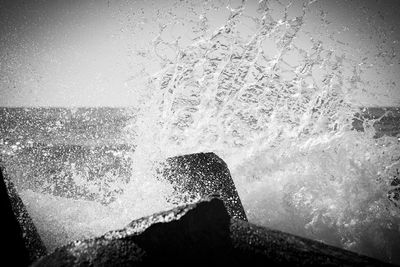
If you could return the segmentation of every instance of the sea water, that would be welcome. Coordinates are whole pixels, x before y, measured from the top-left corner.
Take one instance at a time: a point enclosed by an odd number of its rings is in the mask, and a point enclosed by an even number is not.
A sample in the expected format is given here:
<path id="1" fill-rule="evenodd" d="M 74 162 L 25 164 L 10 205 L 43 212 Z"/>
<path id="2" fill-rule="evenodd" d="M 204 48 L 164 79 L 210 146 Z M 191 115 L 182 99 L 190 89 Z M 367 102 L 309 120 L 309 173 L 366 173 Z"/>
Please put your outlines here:
<path id="1" fill-rule="evenodd" d="M 201 1 L 191 3 L 173 2 L 168 12 L 157 13 L 159 26 L 157 36 L 141 54 L 160 62 L 157 72 L 143 72 L 142 78 L 129 82 L 137 97 L 133 100 L 135 120 L 126 126 L 123 138 L 136 146 L 129 156 L 132 170 L 129 183 L 122 185 L 123 193 L 106 205 L 93 201 L 70 199 L 35 192 L 28 189 L 20 193 L 48 246 L 52 249 L 74 239 L 94 236 L 125 225 L 131 220 L 173 206 L 168 200 L 173 191 L 169 184 L 158 179 L 155 170 L 159 162 L 170 156 L 199 152 L 213 151 L 227 163 L 250 222 L 313 239 L 388 261 L 400 263 L 400 212 L 398 200 L 390 194 L 397 186 L 393 181 L 399 176 L 400 162 L 400 145 L 398 137 L 392 136 L 375 137 L 374 120 L 363 120 L 364 131 L 355 131 L 352 126 L 356 113 L 360 112 L 360 105 L 368 105 L 367 100 L 357 101 L 363 96 L 374 98 L 379 94 L 366 90 L 370 83 L 365 73 L 371 70 L 384 71 L 391 63 L 389 56 L 383 54 L 372 63 L 359 57 L 360 48 L 344 44 L 343 35 L 336 36 L 323 5 L 316 1 L 258 1 L 243 1 L 236 4 L 231 1 Z M 184 42 L 176 36 L 176 29 L 191 22 L 193 38 Z M 386 90 L 389 99 L 396 99 L 395 91 Z M 89 182 L 78 176 L 75 181 L 92 186 Z M 175 10 L 182 10 L 193 12 L 186 16 Z M 340 28 L 345 36 L 347 29 Z M 377 84 L 382 88 L 388 84 Z"/>

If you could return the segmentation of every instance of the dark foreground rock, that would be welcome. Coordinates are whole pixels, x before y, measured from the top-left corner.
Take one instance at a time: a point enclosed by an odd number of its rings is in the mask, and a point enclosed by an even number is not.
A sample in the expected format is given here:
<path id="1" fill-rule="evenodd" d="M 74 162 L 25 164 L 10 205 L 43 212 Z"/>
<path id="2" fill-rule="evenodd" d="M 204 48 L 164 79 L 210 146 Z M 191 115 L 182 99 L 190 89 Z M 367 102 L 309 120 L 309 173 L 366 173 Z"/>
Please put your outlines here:
<path id="1" fill-rule="evenodd" d="M 161 174 L 173 184 L 179 196 L 190 197 L 198 195 L 203 198 L 212 195 L 216 195 L 224 201 L 227 210 L 231 217 L 247 221 L 247 218 L 237 191 L 226 163 L 214 153 L 199 153 L 195 154 L 185 155 L 167 159 L 166 164 L 162 166 Z"/>
<path id="2" fill-rule="evenodd" d="M 369 257 L 331 246 L 312 240 L 300 237 L 279 231 L 257 226 L 253 224 L 238 220 L 232 219 L 230 227 L 231 233 L 231 240 L 235 257 L 238 263 L 249 266 L 346 266 L 393 266 L 391 265 Z"/>
<path id="3" fill-rule="evenodd" d="M 257 266 L 390 266 L 383 262 L 314 241 L 277 231 L 253 225 L 239 219 L 231 219 L 224 206 L 222 201 L 216 198 L 204 200 L 196 204 L 188 205 L 134 221 L 123 230 L 110 232 L 98 238 L 74 242 L 37 261 L 33 266 L 138 266 L 159 264 L 188 265 L 216 265 L 227 266 L 232 265 Z"/>
<path id="4" fill-rule="evenodd" d="M 0 166 L 0 197 L 2 230 L 1 239 L 3 245 L 1 250 L 2 254 L 1 258 L 2 262 L 12 262 L 14 266 L 27 266 L 42 256 L 46 255 L 46 250 L 26 209 L 16 191 L 11 181 L 7 177 Z"/>
<path id="5" fill-rule="evenodd" d="M 39 260 L 34 266 L 125 266 L 147 264 L 175 264 L 192 263 L 212 264 L 215 259 L 223 260 L 229 263 L 230 247 L 229 228 L 230 218 L 224 207 L 223 202 L 217 199 L 211 199 L 195 204 L 191 204 L 134 221 L 122 230 L 110 232 L 98 238 L 74 242 L 57 250 L 50 255 Z"/>

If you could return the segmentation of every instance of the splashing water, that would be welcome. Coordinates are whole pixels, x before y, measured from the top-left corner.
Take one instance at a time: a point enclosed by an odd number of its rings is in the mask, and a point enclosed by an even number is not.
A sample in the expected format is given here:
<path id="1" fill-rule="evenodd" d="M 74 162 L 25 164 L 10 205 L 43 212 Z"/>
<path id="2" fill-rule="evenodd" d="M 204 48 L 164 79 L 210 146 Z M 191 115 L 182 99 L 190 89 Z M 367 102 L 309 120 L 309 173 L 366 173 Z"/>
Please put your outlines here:
<path id="1" fill-rule="evenodd" d="M 353 131 L 352 123 L 359 108 L 357 96 L 368 93 L 362 87 L 369 85 L 362 74 L 370 67 L 360 64 L 356 49 L 335 41 L 335 36 L 327 34 L 316 35 L 311 32 L 309 20 L 315 19 L 321 25 L 314 31 L 329 32 L 327 15 L 315 0 L 298 5 L 299 1 L 284 3 L 276 1 L 244 2 L 237 4 L 205 1 L 200 3 L 174 3 L 168 10 L 178 9 L 193 10 L 186 18 L 173 11 L 156 15 L 160 30 L 153 42 L 151 51 L 143 49 L 143 54 L 159 62 L 162 69 L 155 74 L 149 74 L 132 86 L 136 94 L 134 115 L 135 119 L 126 128 L 126 134 L 136 147 L 129 156 L 132 166 L 130 182 L 123 186 L 124 193 L 108 206 L 81 201 L 77 204 L 67 202 L 64 207 L 70 214 L 65 213 L 61 220 L 67 221 L 75 217 L 68 232 L 76 233 L 73 237 L 93 235 L 125 225 L 130 220 L 172 206 L 167 200 L 172 193 L 172 187 L 156 178 L 155 170 L 159 162 L 170 156 L 198 152 L 213 151 L 227 162 L 250 222 L 318 240 L 385 260 L 399 263 L 400 225 L 400 210 L 397 201 L 388 195 L 397 185 L 393 183 L 400 170 L 400 147 L 398 138 L 385 136 L 375 139 L 374 121 L 364 120 L 364 132 Z M 65 203 L 56 197 L 40 202 L 43 196 L 26 190 L 21 196 L 32 210 L 43 210 L 43 203 Z M 184 22 L 192 24 L 193 39 L 185 43 L 181 38 L 165 38 Z M 227 14 L 227 18 L 215 31 L 212 26 L 217 13 Z M 84 227 L 78 223 L 82 214 L 92 214 L 83 220 Z M 34 219 L 43 216 L 36 212 Z M 41 208 L 32 208 L 36 202 Z M 53 217 L 60 216 L 57 210 Z"/>
<path id="2" fill-rule="evenodd" d="M 359 109 L 352 98 L 364 83 L 361 79 L 362 69 L 350 51 L 341 51 L 342 47 L 326 47 L 322 40 L 309 38 L 310 47 L 307 51 L 299 40 L 301 36 L 307 36 L 307 30 L 302 30 L 312 9 L 307 1 L 300 7 L 297 16 L 289 16 L 293 1 L 286 5 L 276 2 L 283 10 L 282 19 L 276 20 L 270 2 L 260 1 L 257 11 L 259 16 L 251 16 L 245 11 L 252 4 L 243 2 L 236 7 L 228 5 L 229 18 L 217 31 L 207 34 L 207 17 L 200 15 L 199 28 L 205 31 L 195 41 L 183 48 L 176 44 L 162 39 L 164 32 L 172 23 L 161 26 L 160 34 L 152 44 L 163 65 L 162 71 L 150 77 L 141 96 L 147 108 L 141 109 L 142 123 L 137 127 L 138 145 L 147 146 L 144 154 L 164 157 L 203 151 L 214 151 L 227 162 L 250 220 L 256 223 L 314 239 L 386 260 L 399 261 L 396 257 L 400 242 L 400 209 L 387 197 L 400 166 L 400 149 L 398 138 L 385 136 L 374 140 L 375 130 L 365 121 L 365 132 L 352 131 L 352 122 Z M 175 51 L 172 58 L 158 52 L 160 46 L 173 47 Z M 321 21 L 326 16 L 321 11 Z"/>

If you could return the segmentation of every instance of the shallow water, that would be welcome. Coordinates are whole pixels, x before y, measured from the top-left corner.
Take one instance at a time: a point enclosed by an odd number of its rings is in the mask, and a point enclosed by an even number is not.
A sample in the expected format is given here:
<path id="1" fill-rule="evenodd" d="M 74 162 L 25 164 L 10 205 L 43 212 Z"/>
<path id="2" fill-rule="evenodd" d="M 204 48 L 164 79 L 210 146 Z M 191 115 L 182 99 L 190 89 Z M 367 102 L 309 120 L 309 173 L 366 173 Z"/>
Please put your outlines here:
<path id="1" fill-rule="evenodd" d="M 398 136 L 375 136 L 374 119 L 363 119 L 363 132 L 353 129 L 353 120 L 361 105 L 376 104 L 387 106 L 400 105 L 398 90 L 389 86 L 390 76 L 381 77 L 380 73 L 390 72 L 397 57 L 388 55 L 394 38 L 389 33 L 382 37 L 388 47 L 378 48 L 379 42 L 366 41 L 375 34 L 365 32 L 376 24 L 373 19 L 359 22 L 335 20 L 329 14 L 340 12 L 345 6 L 334 7 L 317 1 L 304 2 L 252 1 L 243 2 L 207 1 L 189 3 L 178 2 L 168 3 L 170 12 L 153 12 L 159 31 L 147 48 L 138 47 L 137 51 L 147 60 L 160 63 L 157 73 L 143 68 L 142 76 L 128 81 L 136 97 L 131 101 L 134 107 L 126 117 L 132 117 L 123 130 L 113 137 L 117 140 L 126 140 L 135 149 L 123 155 L 131 166 L 128 179 L 123 183 L 114 173 L 106 183 L 107 187 L 119 187 L 121 191 L 106 203 L 98 196 L 97 201 L 75 200 L 34 192 L 26 187 L 21 195 L 41 233 L 49 232 L 45 240 L 51 248 L 82 236 L 89 237 L 126 224 L 130 220 L 173 206 L 167 200 L 172 193 L 170 186 L 157 180 L 155 169 L 159 162 L 170 156 L 198 152 L 213 151 L 227 162 L 250 222 L 314 239 L 391 262 L 400 263 L 398 252 L 400 243 L 400 212 L 398 199 L 394 198 L 400 166 L 400 145 Z M 74 170 L 74 182 L 97 191 L 102 185 L 89 179 L 86 172 Z M 179 39 L 182 25 L 191 25 L 191 33 Z M 366 19 L 375 11 L 359 6 Z M 137 14 L 131 13 L 131 19 L 140 19 Z M 350 27 L 358 37 L 348 33 Z M 142 30 L 133 26 L 132 32 Z M 383 91 L 376 91 L 375 84 Z"/>

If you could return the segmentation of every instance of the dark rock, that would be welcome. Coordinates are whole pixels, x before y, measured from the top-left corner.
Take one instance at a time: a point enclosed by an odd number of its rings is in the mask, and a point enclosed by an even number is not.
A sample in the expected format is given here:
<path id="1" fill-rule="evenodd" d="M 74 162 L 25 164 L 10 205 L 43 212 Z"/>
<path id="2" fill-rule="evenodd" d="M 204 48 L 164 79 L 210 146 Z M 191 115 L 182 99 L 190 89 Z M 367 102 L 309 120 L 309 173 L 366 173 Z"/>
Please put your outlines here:
<path id="1" fill-rule="evenodd" d="M 253 225 L 244 221 L 230 218 L 221 200 L 215 199 L 209 199 L 198 203 L 184 206 L 134 221 L 122 230 L 110 232 L 98 238 L 74 242 L 59 249 L 35 263 L 34 266 L 120 266 L 165 264 L 182 265 L 213 265 L 274 266 L 389 266 L 391 265 L 376 260 L 318 242 L 277 231 Z"/>
<path id="2" fill-rule="evenodd" d="M 231 238 L 237 263 L 250 266 L 341 266 L 391 266 L 391 265 L 377 260 L 319 242 L 289 234 L 283 232 L 262 227 L 238 220 L 232 219 L 230 228 L 231 230 Z"/>
<path id="3" fill-rule="evenodd" d="M 11 181 L 6 176 L 1 167 L 0 169 L 0 192 L 1 198 L 0 202 L 2 214 L 2 224 L 3 232 L 2 237 L 3 249 L 1 250 L 4 255 L 2 255 L 2 262 L 11 262 L 16 266 L 27 266 L 42 256 L 46 254 L 46 250 L 28 213 L 22 201 L 19 197 Z"/>
<path id="4" fill-rule="evenodd" d="M 215 195 L 222 199 L 231 217 L 247 221 L 247 218 L 240 199 L 226 163 L 214 153 L 196 153 L 198 154 L 193 154 L 175 157 L 167 159 L 166 163 L 161 171 L 164 177 L 170 181 L 174 186 L 179 196 L 187 196 L 192 197 L 198 195 L 204 198 L 210 195 Z"/>
<path id="5" fill-rule="evenodd" d="M 195 204 L 191 204 L 174 209 L 170 211 L 160 213 L 134 221 L 125 228 L 118 231 L 112 231 L 99 238 L 77 241 L 56 250 L 51 254 L 39 260 L 33 266 L 125 266 L 147 264 L 190 264 L 197 263 L 210 264 L 215 263 L 215 259 L 229 262 L 230 249 L 229 228 L 230 218 L 221 200 L 215 199 L 210 199 Z"/>

